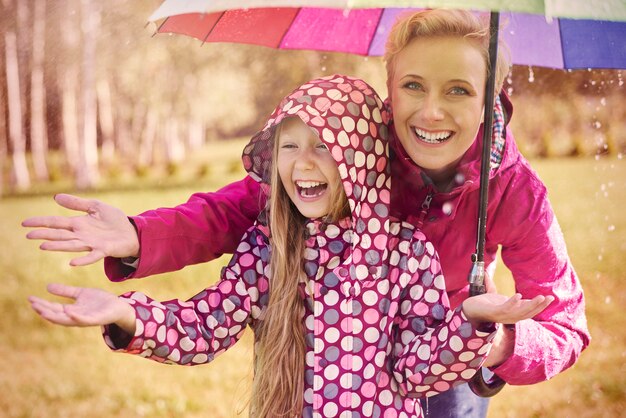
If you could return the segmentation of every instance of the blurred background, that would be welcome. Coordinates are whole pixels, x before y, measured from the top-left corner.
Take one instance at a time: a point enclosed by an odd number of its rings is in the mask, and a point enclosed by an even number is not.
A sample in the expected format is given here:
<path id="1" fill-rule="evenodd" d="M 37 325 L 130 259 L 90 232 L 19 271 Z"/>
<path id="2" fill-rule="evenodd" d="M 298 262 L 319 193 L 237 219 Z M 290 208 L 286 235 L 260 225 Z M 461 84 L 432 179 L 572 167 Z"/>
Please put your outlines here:
<path id="1" fill-rule="evenodd" d="M 366 79 L 384 98 L 386 94 L 384 65 L 379 58 L 307 51 L 279 51 L 256 46 L 206 43 L 180 36 L 156 35 L 146 20 L 161 1 L 23 0 L 0 0 L 0 247 L 0 273 L 0 354 L 4 360 L 0 377 L 0 417 L 198 416 L 227 417 L 244 408 L 252 373 L 250 336 L 212 364 L 197 368 L 170 367 L 108 352 L 96 329 L 65 329 L 44 323 L 31 312 L 25 297 L 30 294 L 44 295 L 46 283 L 55 280 L 73 284 L 104 287 L 116 293 L 137 288 L 159 299 L 187 298 L 216 279 L 224 260 L 133 283 L 108 284 L 99 265 L 69 269 L 70 254 L 45 254 L 23 237 L 26 232 L 18 223 L 28 216 L 69 213 L 54 206 L 53 193 L 70 192 L 107 201 L 131 214 L 159 206 L 171 206 L 184 202 L 193 192 L 214 190 L 244 176 L 239 154 L 250 135 L 261 128 L 278 101 L 299 84 L 324 74 L 343 73 Z M 567 241 L 571 257 L 585 289 L 593 341 L 577 365 L 550 381 L 530 387 L 508 387 L 493 400 L 489 417 L 617 417 L 626 407 L 626 321 L 621 309 L 626 301 L 626 292 L 620 287 L 626 274 L 623 259 L 626 254 L 626 162 L 626 96 L 622 70 L 567 71 L 514 66 L 505 85 L 515 107 L 511 125 L 519 147 L 544 180 Z M 514 292 L 506 267 L 499 266 L 496 279 L 503 292 Z"/>

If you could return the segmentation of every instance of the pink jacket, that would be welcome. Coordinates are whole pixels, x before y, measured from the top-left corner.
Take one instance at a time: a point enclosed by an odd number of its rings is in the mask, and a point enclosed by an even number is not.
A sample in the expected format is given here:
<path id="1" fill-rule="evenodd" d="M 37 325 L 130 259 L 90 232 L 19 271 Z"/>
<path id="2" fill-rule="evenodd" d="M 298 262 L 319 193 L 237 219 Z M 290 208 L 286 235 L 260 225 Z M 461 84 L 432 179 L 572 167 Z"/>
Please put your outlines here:
<path id="1" fill-rule="evenodd" d="M 528 298 L 541 294 L 555 296 L 555 301 L 535 319 L 516 323 L 516 338 L 514 354 L 494 371 L 508 383 L 520 385 L 536 383 L 550 378 L 571 366 L 590 341 L 585 315 L 582 288 L 568 256 L 563 236 L 548 200 L 546 188 L 519 151 L 511 134 L 507 131 L 503 149 L 493 149 L 499 155 L 500 165 L 492 170 L 488 205 L 485 261 L 489 271 L 494 272 L 497 248 L 501 245 L 503 261 L 512 273 L 517 291 Z M 113 259 L 105 259 L 105 268 L 110 280 L 120 280 L 176 270 L 190 264 L 203 262 L 234 250 L 239 238 L 255 220 L 262 206 L 258 183 L 249 177 L 213 193 L 195 193 L 187 203 L 174 208 L 152 210 L 133 218 L 137 228 L 141 245 L 140 261 L 136 271 Z M 461 183 L 449 193 L 439 193 L 427 184 L 421 170 L 412 162 L 393 135 L 392 124 L 390 144 L 393 153 L 391 164 L 393 175 L 392 198 L 392 213 L 415 224 L 422 222 L 421 230 L 434 243 L 440 255 L 451 305 L 455 308 L 468 294 L 467 276 L 471 265 L 470 255 L 475 251 L 476 223 L 478 208 L 478 175 L 480 168 L 480 138 L 467 152 L 459 167 Z M 503 94 L 502 98 L 509 116 L 512 107 Z M 424 205 L 427 196 L 432 193 L 430 205 Z M 496 121 L 503 117 L 497 114 Z"/>
<path id="2" fill-rule="evenodd" d="M 335 224 L 329 224 L 320 219 L 306 220 L 304 267 L 307 277 L 300 285 L 305 307 L 304 322 L 307 344 L 303 417 L 332 417 L 357 414 L 364 417 L 381 415 L 380 411 L 395 411 L 394 416 L 422 417 L 419 401 L 413 398 L 439 393 L 466 381 L 476 372 L 489 348 L 495 327 L 491 324 L 481 331 L 474 329 L 460 309 L 450 310 L 440 263 L 433 245 L 412 224 L 390 221 L 390 171 L 388 167 L 387 127 L 383 103 L 364 81 L 341 76 L 332 76 L 313 81 L 297 89 L 281 103 L 263 130 L 253 138 L 244 153 L 244 163 L 254 177 L 265 180 L 271 160 L 271 132 L 285 116 L 297 115 L 320 134 L 337 163 L 353 215 Z M 110 347 L 163 362 L 191 365 L 209 362 L 234 344 L 249 324 L 253 329 L 263 318 L 272 284 L 269 265 L 270 252 L 269 229 L 259 221 L 246 232 L 219 282 L 186 301 L 176 300 L 157 302 L 140 293 L 132 292 L 123 296 L 136 310 L 137 331 L 128 344 L 120 346 L 115 327 L 105 327 L 105 340 Z"/>

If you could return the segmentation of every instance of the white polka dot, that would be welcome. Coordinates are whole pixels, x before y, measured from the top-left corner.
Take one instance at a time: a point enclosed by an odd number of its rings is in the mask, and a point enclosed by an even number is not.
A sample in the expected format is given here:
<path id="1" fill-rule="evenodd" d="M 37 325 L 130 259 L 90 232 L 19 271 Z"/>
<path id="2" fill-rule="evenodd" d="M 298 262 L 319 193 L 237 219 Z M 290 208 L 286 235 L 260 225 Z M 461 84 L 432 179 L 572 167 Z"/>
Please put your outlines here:
<path id="1" fill-rule="evenodd" d="M 456 352 L 457 352 L 461 351 L 464 347 L 464 346 L 463 342 L 459 336 L 455 335 L 454 335 L 450 338 L 449 343 L 449 345 L 452 350 Z"/>
<path id="2" fill-rule="evenodd" d="M 474 359 L 476 356 L 473 352 L 469 351 L 467 351 L 460 353 L 459 358 L 459 360 L 462 362 L 468 362 Z"/>
<path id="3" fill-rule="evenodd" d="M 352 385 L 352 376 L 350 373 L 346 373 L 341 375 L 340 382 L 340 386 L 344 389 L 351 389 Z"/>
<path id="4" fill-rule="evenodd" d="M 422 298 L 423 292 L 423 287 L 420 285 L 415 285 L 410 288 L 410 294 L 412 299 L 415 300 L 419 300 Z"/>
<path id="5" fill-rule="evenodd" d="M 349 133 L 353 132 L 355 128 L 355 124 L 354 120 L 351 117 L 345 116 L 343 117 L 342 118 L 342 125 L 345 131 Z"/>
<path id="6" fill-rule="evenodd" d="M 362 369 L 363 365 L 363 360 L 361 357 L 357 356 L 353 356 L 352 359 L 352 371 L 357 372 Z"/>
<path id="7" fill-rule="evenodd" d="M 360 118 L 359 119 L 357 123 L 357 130 L 360 134 L 364 135 L 368 133 L 369 129 L 369 125 L 366 119 Z"/>
<path id="8" fill-rule="evenodd" d="M 164 342 L 166 338 L 166 327 L 163 325 L 159 327 L 156 334 L 157 340 L 157 341 L 162 342 Z"/>
<path id="9" fill-rule="evenodd" d="M 324 93 L 324 91 L 322 88 L 318 87 L 313 87 L 309 89 L 308 88 L 307 93 L 310 95 L 320 95 Z"/>
<path id="10" fill-rule="evenodd" d="M 369 154 L 367 157 L 367 166 L 368 170 L 370 170 L 376 165 L 377 157 L 373 154 Z"/>
<path id="11" fill-rule="evenodd" d="M 335 142 L 335 136 L 333 132 L 329 129 L 328 128 L 324 128 L 322 132 L 322 137 L 325 142 L 331 144 Z"/>
<path id="12" fill-rule="evenodd" d="M 377 123 L 381 123 L 382 121 L 382 117 L 379 109 L 378 108 L 374 108 L 372 112 L 372 119 Z"/>
<path id="13" fill-rule="evenodd" d="M 324 370 L 324 375 L 327 380 L 334 380 L 338 377 L 339 373 L 339 369 L 337 365 L 332 364 L 327 366 Z"/>
<path id="14" fill-rule="evenodd" d="M 429 267 L 431 262 L 431 258 L 429 257 L 422 257 L 419 267 L 423 270 L 427 270 Z"/>
<path id="15" fill-rule="evenodd" d="M 337 342 L 339 339 L 340 335 L 339 331 L 336 328 L 333 327 L 329 328 L 325 331 L 324 336 L 325 341 L 326 341 L 331 344 Z"/>
<path id="16" fill-rule="evenodd" d="M 363 152 L 359 151 L 357 151 L 354 156 L 354 165 L 357 167 L 362 167 L 365 165 L 366 159 L 365 155 Z"/>
<path id="17" fill-rule="evenodd" d="M 321 375 L 315 374 L 314 377 L 313 387 L 315 391 L 319 391 L 324 385 L 324 380 Z"/>
<path id="18" fill-rule="evenodd" d="M 443 327 L 438 334 L 437 338 L 438 338 L 439 341 L 446 341 L 446 340 L 448 336 L 448 329 L 447 327 Z"/>
<path id="19" fill-rule="evenodd" d="M 379 399 L 380 403 L 384 406 L 389 406 L 391 405 L 393 401 L 393 397 L 392 393 L 388 390 L 384 390 L 380 392 Z"/>
<path id="20" fill-rule="evenodd" d="M 372 364 L 368 364 L 364 369 L 363 373 L 363 377 L 366 379 L 371 379 L 374 375 L 376 371 L 376 369 L 374 365 Z"/>
<path id="21" fill-rule="evenodd" d="M 373 413 L 373 409 L 374 405 L 373 401 L 368 401 L 364 403 L 362 407 L 363 416 L 372 416 Z"/>
<path id="22" fill-rule="evenodd" d="M 202 354 L 197 354 L 193 357 L 192 362 L 196 364 L 202 364 L 207 362 L 208 361 L 208 357 L 206 354 L 200 353 Z"/>
<path id="23" fill-rule="evenodd" d="M 371 115 L 369 107 L 367 104 L 363 104 L 362 109 L 362 113 L 364 118 L 369 120 Z"/>
<path id="24" fill-rule="evenodd" d="M 363 303 L 368 306 L 374 306 L 378 301 L 378 296 L 376 292 L 372 290 L 370 290 L 363 293 Z"/>
<path id="25" fill-rule="evenodd" d="M 453 381 L 457 379 L 458 379 L 458 374 L 453 372 L 449 372 L 442 375 L 442 379 L 446 381 Z"/>
<path id="26" fill-rule="evenodd" d="M 460 374 L 463 379 L 468 379 L 470 378 L 477 372 L 476 369 L 467 369 L 463 371 Z"/>
<path id="27" fill-rule="evenodd" d="M 334 290 L 330 290 L 324 297 L 324 301 L 326 305 L 331 307 L 336 305 L 338 303 L 339 299 L 339 293 Z"/>
<path id="28" fill-rule="evenodd" d="M 337 135 L 337 141 L 339 145 L 345 148 L 345 147 L 349 146 L 350 142 L 349 138 L 346 132 L 344 131 L 340 131 Z"/>
<path id="29" fill-rule="evenodd" d="M 154 319 L 157 323 L 161 323 L 164 321 L 165 317 L 164 312 L 160 309 L 156 308 L 152 308 L 152 315 Z"/>
<path id="30" fill-rule="evenodd" d="M 427 345 L 424 344 L 420 345 L 417 351 L 417 357 L 421 360 L 426 361 L 430 359 L 431 351 L 429 346 Z"/>
<path id="31" fill-rule="evenodd" d="M 431 303 L 435 303 L 439 301 L 440 293 L 437 291 L 433 289 L 427 289 L 424 295 L 424 299 L 428 302 Z"/>
<path id="32" fill-rule="evenodd" d="M 385 352 L 383 352 L 379 351 L 375 356 L 374 359 L 374 363 L 379 367 L 383 367 L 385 364 L 387 357 Z"/>
<path id="33" fill-rule="evenodd" d="M 430 369 L 431 373 L 435 375 L 439 375 L 443 373 L 447 370 L 443 365 L 436 363 L 434 364 L 432 364 Z"/>

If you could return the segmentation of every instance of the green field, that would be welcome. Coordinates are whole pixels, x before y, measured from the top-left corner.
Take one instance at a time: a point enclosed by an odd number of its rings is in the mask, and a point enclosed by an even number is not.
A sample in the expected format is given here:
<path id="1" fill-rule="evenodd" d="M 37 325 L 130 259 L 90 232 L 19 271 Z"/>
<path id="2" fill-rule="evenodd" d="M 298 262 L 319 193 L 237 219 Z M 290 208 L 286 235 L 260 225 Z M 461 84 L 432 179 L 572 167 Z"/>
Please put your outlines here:
<path id="1" fill-rule="evenodd" d="M 100 264 L 81 268 L 69 268 L 70 255 L 39 252 L 36 243 L 24 239 L 26 231 L 18 225 L 23 218 L 43 214 L 66 213 L 55 206 L 50 195 L 0 199 L 0 268 L 2 284 L 0 290 L 0 355 L 3 360 L 0 376 L 0 417 L 231 417 L 244 408 L 252 374 L 250 333 L 231 350 L 208 365 L 193 368 L 162 365 L 133 356 L 111 353 L 102 342 L 99 329 L 62 328 L 43 322 L 29 307 L 27 295 L 44 295 L 46 282 L 57 281 L 78 285 L 103 287 L 116 293 L 138 288 L 158 299 L 190 296 L 217 279 L 220 262 L 189 267 L 182 271 L 144 280 L 121 284 L 107 283 Z M 533 165 L 548 186 L 551 200 L 566 238 L 571 258 L 582 280 L 587 300 L 587 313 L 593 341 L 575 366 L 552 380 L 530 387 L 506 387 L 492 402 L 489 417 L 619 417 L 626 408 L 626 317 L 622 310 L 626 303 L 626 292 L 619 281 L 626 277 L 626 162 L 613 157 L 604 159 L 534 160 Z M 107 201 L 131 214 L 159 206 L 170 206 L 185 201 L 196 189 L 186 188 L 159 190 L 132 190 L 105 192 L 87 195 Z M 510 277 L 501 265 L 496 279 L 501 290 L 509 293 L 512 289 Z M 212 190 L 231 177 L 218 175 L 221 183 L 207 183 L 202 189 Z"/>

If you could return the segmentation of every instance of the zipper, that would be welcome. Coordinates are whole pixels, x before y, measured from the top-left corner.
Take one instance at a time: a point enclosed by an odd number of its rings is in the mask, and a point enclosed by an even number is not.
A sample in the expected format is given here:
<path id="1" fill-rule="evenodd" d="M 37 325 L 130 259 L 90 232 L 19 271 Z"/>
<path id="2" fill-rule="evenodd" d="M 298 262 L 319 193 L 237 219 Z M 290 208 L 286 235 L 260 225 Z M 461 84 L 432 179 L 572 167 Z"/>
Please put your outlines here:
<path id="1" fill-rule="evenodd" d="M 417 228 L 421 230 L 426 216 L 428 212 L 433 196 L 434 192 L 429 192 L 423 202 L 421 206 L 421 209 L 419 217 L 417 223 Z"/>

